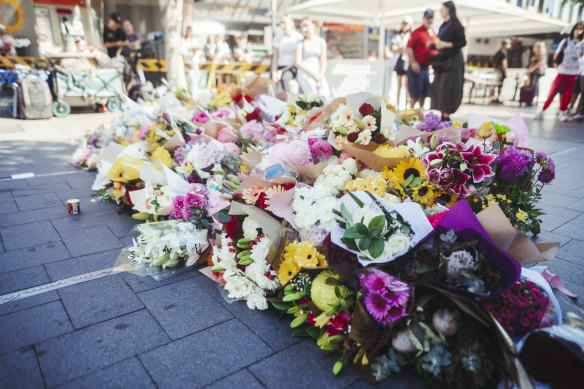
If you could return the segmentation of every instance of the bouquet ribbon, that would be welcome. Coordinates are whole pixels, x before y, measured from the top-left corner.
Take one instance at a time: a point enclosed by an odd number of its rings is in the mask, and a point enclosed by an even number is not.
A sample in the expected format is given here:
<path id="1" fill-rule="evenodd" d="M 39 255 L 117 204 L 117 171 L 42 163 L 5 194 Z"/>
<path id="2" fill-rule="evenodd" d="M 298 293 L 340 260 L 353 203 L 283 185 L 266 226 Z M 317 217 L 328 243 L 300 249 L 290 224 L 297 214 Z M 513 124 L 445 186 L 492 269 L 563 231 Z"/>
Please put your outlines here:
<path id="1" fill-rule="evenodd" d="M 563 284 L 560 279 L 558 275 L 552 273 L 548 270 L 546 269 L 541 272 L 542 275 L 551 286 L 559 290 L 559 291 L 572 298 L 576 298 L 579 296 L 569 291 Z"/>

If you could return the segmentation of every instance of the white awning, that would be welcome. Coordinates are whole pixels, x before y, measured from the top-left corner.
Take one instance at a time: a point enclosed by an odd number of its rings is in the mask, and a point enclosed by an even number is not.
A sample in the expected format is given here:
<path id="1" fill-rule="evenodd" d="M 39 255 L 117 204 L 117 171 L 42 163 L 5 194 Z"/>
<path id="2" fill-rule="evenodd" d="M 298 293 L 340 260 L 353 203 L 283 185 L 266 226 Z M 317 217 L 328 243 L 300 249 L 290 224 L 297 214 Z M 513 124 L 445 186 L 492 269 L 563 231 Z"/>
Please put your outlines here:
<path id="1" fill-rule="evenodd" d="M 439 12 L 442 2 L 437 0 L 339 0 L 310 0 L 281 10 L 292 13 L 295 17 L 307 16 L 320 21 L 371 26 L 378 26 L 383 25 L 391 29 L 398 29 L 404 16 L 409 15 L 414 19 L 414 26 L 421 24 L 423 12 L 430 7 L 435 11 L 435 24 L 436 28 L 441 24 L 442 20 Z M 569 25 L 565 22 L 537 12 L 533 9 L 526 10 L 499 0 L 455 0 L 458 16 L 467 31 L 467 37 L 504 37 L 538 33 L 561 32 Z"/>

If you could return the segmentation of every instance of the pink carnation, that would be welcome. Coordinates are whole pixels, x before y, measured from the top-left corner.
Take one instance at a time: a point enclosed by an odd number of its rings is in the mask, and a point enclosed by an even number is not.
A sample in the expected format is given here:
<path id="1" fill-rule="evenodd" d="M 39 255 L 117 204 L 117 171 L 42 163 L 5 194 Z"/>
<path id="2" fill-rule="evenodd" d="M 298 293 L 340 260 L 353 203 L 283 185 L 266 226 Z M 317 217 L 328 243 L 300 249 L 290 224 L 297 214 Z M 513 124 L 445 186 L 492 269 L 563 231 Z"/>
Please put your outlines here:
<path id="1" fill-rule="evenodd" d="M 215 111 L 216 112 L 211 113 L 211 116 L 218 119 L 228 117 L 231 115 L 231 111 L 228 109 L 224 108 L 220 108 Z"/>
<path id="2" fill-rule="evenodd" d="M 329 158 L 332 154 L 332 148 L 330 144 L 322 139 L 318 138 L 309 138 L 308 143 L 310 150 L 314 163 L 318 163 Z"/>
<path id="3" fill-rule="evenodd" d="M 259 121 L 255 120 L 252 120 L 240 127 L 240 131 L 245 134 L 249 135 L 250 137 L 254 137 L 259 136 L 263 133 L 264 129 L 262 125 L 257 122 Z"/>
<path id="4" fill-rule="evenodd" d="M 207 123 L 210 119 L 208 115 L 204 112 L 202 112 L 198 114 L 193 116 L 192 121 L 194 122 L 203 123 L 201 124 Z"/>
<path id="5" fill-rule="evenodd" d="M 224 127 L 218 132 L 217 136 L 217 140 L 221 142 L 222 143 L 234 143 L 238 141 L 238 138 L 232 131 L 229 127 Z"/>

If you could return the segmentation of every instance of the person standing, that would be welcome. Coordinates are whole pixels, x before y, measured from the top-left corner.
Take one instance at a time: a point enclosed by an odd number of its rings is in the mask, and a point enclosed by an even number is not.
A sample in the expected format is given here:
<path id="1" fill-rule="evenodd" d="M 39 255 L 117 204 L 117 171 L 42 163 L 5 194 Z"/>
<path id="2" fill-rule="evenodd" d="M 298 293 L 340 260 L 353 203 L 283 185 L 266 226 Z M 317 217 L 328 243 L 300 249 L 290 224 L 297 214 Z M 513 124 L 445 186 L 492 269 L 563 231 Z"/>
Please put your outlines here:
<path id="1" fill-rule="evenodd" d="M 535 94 L 536 102 L 538 101 L 539 89 L 539 80 L 544 76 L 547 65 L 546 61 L 547 57 L 547 52 L 545 44 L 543 41 L 537 41 L 533 47 L 533 55 L 530 60 L 530 64 L 526 72 L 529 77 L 530 83 L 535 89 Z"/>
<path id="2" fill-rule="evenodd" d="M 554 63 L 560 62 L 558 69 L 558 73 L 553 83 L 547 99 L 542 108 L 535 116 L 535 120 L 541 120 L 545 111 L 551 104 L 558 93 L 563 89 L 560 105 L 560 120 L 564 121 L 568 119 L 567 110 L 574 87 L 579 75 L 580 69 L 580 60 L 584 53 L 584 43 L 580 40 L 584 32 L 584 22 L 578 22 L 572 28 L 569 36 L 560 42 L 554 56 Z M 561 55 L 561 63 L 557 57 Z"/>
<path id="3" fill-rule="evenodd" d="M 438 51 L 438 58 L 440 58 L 440 62 L 434 61 L 433 65 L 434 75 L 434 79 L 431 91 L 431 108 L 441 111 L 442 121 L 450 121 L 450 115 L 457 111 L 462 101 L 464 79 L 465 63 L 461 49 L 466 45 L 465 31 L 457 16 L 455 6 L 452 1 L 447 1 L 443 3 L 440 13 L 444 21 L 439 29 L 438 38 L 434 46 Z"/>
<path id="4" fill-rule="evenodd" d="M 433 9 L 427 9 L 423 15 L 423 24 L 411 33 L 410 37 L 407 44 L 406 51 L 410 65 L 407 70 L 407 84 L 411 100 L 410 105 L 414 109 L 417 102 L 422 109 L 425 98 L 430 96 L 429 66 L 431 65 L 431 58 L 437 53 L 430 47 L 436 41 L 436 32 L 432 27 L 434 15 Z"/>
<path id="5" fill-rule="evenodd" d="M 294 66 L 296 52 L 296 48 L 303 39 L 302 35 L 295 30 L 294 21 L 291 15 L 285 13 L 281 18 L 279 24 L 282 32 L 275 36 L 273 44 L 272 69 L 271 76 L 273 81 L 280 84 L 283 90 L 289 92 L 298 93 L 298 86 L 295 80 L 296 78 L 297 70 Z"/>
<path id="6" fill-rule="evenodd" d="M 493 97 L 496 91 L 496 96 L 492 99 L 491 103 L 496 104 L 502 104 L 500 97 L 503 84 L 507 76 L 508 62 L 508 52 L 512 46 L 510 39 L 506 39 L 501 42 L 501 47 L 496 53 L 494 57 L 493 62 L 494 67 L 498 74 L 498 81 L 500 84 L 493 92 Z"/>
<path id="7" fill-rule="evenodd" d="M 116 56 L 118 52 L 118 50 L 124 46 L 126 41 L 126 35 L 123 29 L 121 28 L 122 20 L 121 16 L 117 13 L 113 12 L 110 16 L 106 25 L 104 28 L 104 45 L 107 50 L 108 55 L 111 59 Z"/>
<path id="8" fill-rule="evenodd" d="M 300 27 L 304 38 L 302 42 L 297 45 L 294 64 L 298 70 L 297 74 L 297 78 L 300 88 L 303 93 L 315 93 L 325 98 L 329 97 L 330 93 L 328 83 L 325 77 L 327 54 L 327 45 L 323 38 L 316 35 L 314 23 L 308 18 L 303 18 Z"/>
<path id="9" fill-rule="evenodd" d="M 251 64 L 253 61 L 253 52 L 248 42 L 248 37 L 247 33 L 240 33 L 234 36 L 235 45 L 233 49 L 233 58 L 235 62 L 241 62 Z"/>
<path id="10" fill-rule="evenodd" d="M 409 16 L 405 16 L 402 20 L 400 32 L 396 34 L 392 37 L 391 48 L 390 47 L 392 55 L 397 55 L 397 60 L 395 64 L 394 70 L 396 74 L 397 82 L 397 98 L 396 102 L 398 109 L 401 95 L 401 89 L 403 84 L 406 94 L 406 104 L 410 103 L 410 97 L 407 85 L 407 71 L 409 63 L 408 56 L 406 50 L 410 35 L 413 22 L 412 18 Z"/>
<path id="11" fill-rule="evenodd" d="M 14 38 L 12 36 L 8 31 L 5 25 L 0 24 L 0 56 L 16 56 L 16 51 L 14 42 Z"/>
<path id="12" fill-rule="evenodd" d="M 181 44 L 181 52 L 184 62 L 191 64 L 191 70 L 187 72 L 187 81 L 189 85 L 192 97 L 193 95 L 194 97 L 198 89 L 199 75 L 199 68 L 201 52 L 201 46 L 199 42 L 193 34 L 191 26 L 188 26 L 185 31 Z"/>
<path id="13" fill-rule="evenodd" d="M 123 23 L 123 28 L 126 35 L 127 44 L 126 45 L 129 49 L 133 50 L 137 50 L 139 48 L 141 43 L 139 34 L 135 32 L 133 23 L 129 20 L 125 20 Z"/>

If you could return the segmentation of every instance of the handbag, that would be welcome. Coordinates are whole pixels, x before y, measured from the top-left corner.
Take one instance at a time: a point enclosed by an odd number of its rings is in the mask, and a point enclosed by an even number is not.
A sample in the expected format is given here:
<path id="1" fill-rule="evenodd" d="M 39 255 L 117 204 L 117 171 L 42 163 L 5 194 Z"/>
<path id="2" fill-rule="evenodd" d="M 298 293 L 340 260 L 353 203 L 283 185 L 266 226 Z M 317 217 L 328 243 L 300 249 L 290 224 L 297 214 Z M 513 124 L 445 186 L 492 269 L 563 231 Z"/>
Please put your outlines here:
<path id="1" fill-rule="evenodd" d="M 401 54 L 398 59 L 394 68 L 394 70 L 398 73 L 404 73 L 407 71 L 408 65 L 403 59 Z"/>
<path id="2" fill-rule="evenodd" d="M 452 65 L 453 59 L 451 55 L 443 54 L 438 54 L 431 57 L 432 62 L 432 66 L 435 72 L 441 73 L 450 71 L 452 69 Z"/>
<path id="3" fill-rule="evenodd" d="M 564 57 L 564 52 L 566 48 L 567 44 L 566 39 L 562 40 L 560 43 L 561 48 L 556 57 L 554 60 L 555 64 L 559 66 L 563 61 Z"/>

